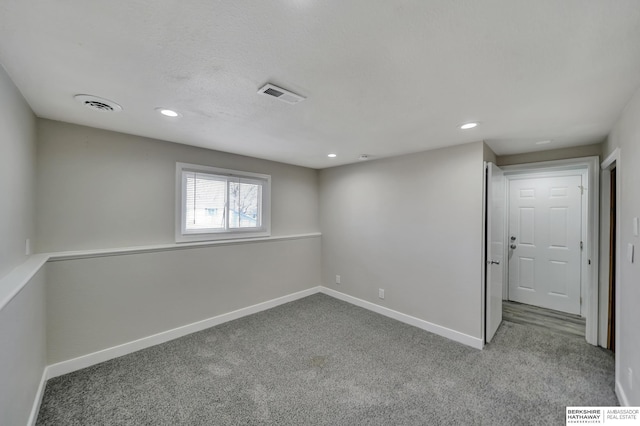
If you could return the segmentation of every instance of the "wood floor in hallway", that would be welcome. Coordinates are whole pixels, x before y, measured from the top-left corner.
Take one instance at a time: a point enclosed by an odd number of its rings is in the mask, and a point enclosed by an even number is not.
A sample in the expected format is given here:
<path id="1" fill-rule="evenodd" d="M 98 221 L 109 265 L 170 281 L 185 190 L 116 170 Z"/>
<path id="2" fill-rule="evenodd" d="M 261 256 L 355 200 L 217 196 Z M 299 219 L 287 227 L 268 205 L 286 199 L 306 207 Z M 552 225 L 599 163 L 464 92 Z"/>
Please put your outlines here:
<path id="1" fill-rule="evenodd" d="M 585 337 L 586 320 L 579 315 L 570 314 L 562 312 L 521 303 L 510 301 L 503 301 L 503 320 L 515 323 L 529 325 L 549 329 L 562 334 Z"/>

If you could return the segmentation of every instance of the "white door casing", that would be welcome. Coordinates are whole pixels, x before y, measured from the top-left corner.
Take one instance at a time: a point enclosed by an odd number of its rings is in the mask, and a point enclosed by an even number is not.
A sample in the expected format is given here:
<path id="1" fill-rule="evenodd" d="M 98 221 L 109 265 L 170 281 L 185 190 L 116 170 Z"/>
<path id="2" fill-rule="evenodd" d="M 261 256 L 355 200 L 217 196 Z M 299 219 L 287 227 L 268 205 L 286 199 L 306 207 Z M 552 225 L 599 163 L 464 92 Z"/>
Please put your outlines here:
<path id="1" fill-rule="evenodd" d="M 583 184 L 581 175 L 566 176 L 517 179 L 509 180 L 509 230 L 508 234 L 509 254 L 509 299 L 520 302 L 580 315 L 581 279 L 582 204 L 582 192 Z"/>
<path id="2" fill-rule="evenodd" d="M 486 232 L 487 237 L 486 242 L 486 323 L 486 330 L 485 339 L 487 343 L 491 341 L 502 321 L 502 310 L 504 254 L 506 191 L 504 172 L 493 163 L 489 163 L 487 169 Z"/>

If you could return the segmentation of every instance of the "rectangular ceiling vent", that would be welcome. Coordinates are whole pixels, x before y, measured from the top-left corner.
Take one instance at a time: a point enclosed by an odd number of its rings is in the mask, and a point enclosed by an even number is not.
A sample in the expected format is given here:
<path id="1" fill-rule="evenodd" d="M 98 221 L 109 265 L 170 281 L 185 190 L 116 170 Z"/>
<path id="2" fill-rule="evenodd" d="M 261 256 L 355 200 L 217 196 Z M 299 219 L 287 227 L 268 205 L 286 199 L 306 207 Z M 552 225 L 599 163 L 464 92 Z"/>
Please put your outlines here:
<path id="1" fill-rule="evenodd" d="M 276 86 L 268 83 L 259 89 L 258 93 L 277 98 L 277 99 L 290 104 L 296 104 L 306 99 L 301 96 Z"/>

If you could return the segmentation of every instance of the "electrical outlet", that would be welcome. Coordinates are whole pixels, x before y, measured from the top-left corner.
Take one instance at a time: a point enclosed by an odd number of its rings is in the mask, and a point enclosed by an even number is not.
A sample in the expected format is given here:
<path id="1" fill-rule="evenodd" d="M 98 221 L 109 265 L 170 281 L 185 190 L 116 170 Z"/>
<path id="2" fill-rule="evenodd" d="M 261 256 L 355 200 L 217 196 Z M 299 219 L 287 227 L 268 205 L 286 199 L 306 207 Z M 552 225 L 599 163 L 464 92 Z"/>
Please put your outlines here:
<path id="1" fill-rule="evenodd" d="M 633 390 L 633 372 L 632 368 L 628 368 L 628 377 L 629 389 L 632 390 Z"/>
<path id="2" fill-rule="evenodd" d="M 378 296 L 380 299 L 384 299 L 385 297 L 385 290 L 383 289 L 379 289 L 379 293 Z"/>
<path id="3" fill-rule="evenodd" d="M 335 283 L 337 284 L 341 284 L 341 277 L 340 275 L 336 275 L 335 279 Z"/>

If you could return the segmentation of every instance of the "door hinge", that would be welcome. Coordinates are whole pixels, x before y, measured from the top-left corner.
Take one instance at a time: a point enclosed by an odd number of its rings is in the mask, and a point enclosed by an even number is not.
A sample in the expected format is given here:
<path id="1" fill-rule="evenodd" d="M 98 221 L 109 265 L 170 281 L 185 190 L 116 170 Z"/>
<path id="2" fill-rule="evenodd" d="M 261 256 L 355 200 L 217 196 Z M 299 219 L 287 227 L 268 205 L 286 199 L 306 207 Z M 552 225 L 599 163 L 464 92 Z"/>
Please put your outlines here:
<path id="1" fill-rule="evenodd" d="M 582 307 L 582 297 L 580 297 L 580 304 Z"/>
<path id="2" fill-rule="evenodd" d="M 585 195 L 584 194 L 585 187 L 582 185 L 579 186 L 579 187 L 581 191 L 581 195 Z"/>
<path id="3" fill-rule="evenodd" d="M 584 241 L 580 241 L 580 248 L 582 251 L 584 247 L 583 242 Z"/>

